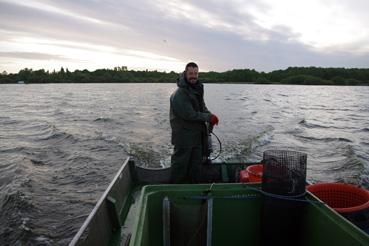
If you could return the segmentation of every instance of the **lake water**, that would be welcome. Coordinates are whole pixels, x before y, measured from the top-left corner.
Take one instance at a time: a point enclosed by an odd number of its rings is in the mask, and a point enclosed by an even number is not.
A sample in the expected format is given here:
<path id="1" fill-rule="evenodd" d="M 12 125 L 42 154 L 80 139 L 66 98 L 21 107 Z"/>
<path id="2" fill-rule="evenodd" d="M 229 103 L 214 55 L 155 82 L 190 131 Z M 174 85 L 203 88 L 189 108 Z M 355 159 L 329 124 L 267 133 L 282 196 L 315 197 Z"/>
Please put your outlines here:
<path id="1" fill-rule="evenodd" d="M 0 245 L 67 245 L 95 204 L 125 159 L 130 155 L 135 156 L 142 165 L 152 166 L 169 165 L 171 150 L 169 116 L 169 97 L 177 85 L 172 84 L 48 84 L 26 85 L 0 85 Z M 271 149 L 288 149 L 308 153 L 308 179 L 313 182 L 338 181 L 356 184 L 369 188 L 369 87 L 308 86 L 278 85 L 206 84 L 205 89 L 205 99 L 209 110 L 219 116 L 221 122 L 213 131 L 222 139 L 223 149 L 220 161 L 257 161 L 262 159 L 263 150 Z"/>

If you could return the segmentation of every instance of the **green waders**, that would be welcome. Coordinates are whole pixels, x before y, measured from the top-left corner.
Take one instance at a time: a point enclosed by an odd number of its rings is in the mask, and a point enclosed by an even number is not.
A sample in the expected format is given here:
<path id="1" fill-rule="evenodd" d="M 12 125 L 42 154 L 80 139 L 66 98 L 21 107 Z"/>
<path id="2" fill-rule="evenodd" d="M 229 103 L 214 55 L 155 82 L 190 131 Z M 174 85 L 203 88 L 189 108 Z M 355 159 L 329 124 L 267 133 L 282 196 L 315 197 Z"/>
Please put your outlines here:
<path id="1" fill-rule="evenodd" d="M 172 166 L 171 167 L 171 183 L 196 183 L 200 182 L 202 175 L 201 171 L 202 169 L 202 157 L 203 159 L 202 150 L 202 146 L 198 146 L 194 147 L 174 147 L 174 152 L 171 159 Z"/>
<path id="2" fill-rule="evenodd" d="M 174 150 L 171 159 L 171 179 L 172 183 L 197 183 L 201 182 L 202 173 L 203 151 L 204 137 L 206 130 L 205 122 L 209 122 L 211 117 L 211 113 L 206 107 L 203 97 L 203 84 L 198 81 L 194 84 L 190 85 L 186 80 L 182 73 L 177 83 L 178 88 L 173 93 L 170 98 L 170 123 L 172 131 L 172 136 L 171 141 L 174 146 Z"/>

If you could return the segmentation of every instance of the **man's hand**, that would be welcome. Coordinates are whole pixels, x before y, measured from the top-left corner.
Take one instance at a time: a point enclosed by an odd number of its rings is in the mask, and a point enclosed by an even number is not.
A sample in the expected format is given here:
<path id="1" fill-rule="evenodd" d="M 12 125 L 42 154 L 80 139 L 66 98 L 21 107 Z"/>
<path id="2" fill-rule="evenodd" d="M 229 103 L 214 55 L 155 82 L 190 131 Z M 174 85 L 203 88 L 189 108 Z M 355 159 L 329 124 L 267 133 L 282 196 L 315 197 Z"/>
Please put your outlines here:
<path id="1" fill-rule="evenodd" d="M 218 117 L 216 115 L 212 114 L 210 118 L 210 124 L 211 126 L 218 125 L 219 121 Z"/>

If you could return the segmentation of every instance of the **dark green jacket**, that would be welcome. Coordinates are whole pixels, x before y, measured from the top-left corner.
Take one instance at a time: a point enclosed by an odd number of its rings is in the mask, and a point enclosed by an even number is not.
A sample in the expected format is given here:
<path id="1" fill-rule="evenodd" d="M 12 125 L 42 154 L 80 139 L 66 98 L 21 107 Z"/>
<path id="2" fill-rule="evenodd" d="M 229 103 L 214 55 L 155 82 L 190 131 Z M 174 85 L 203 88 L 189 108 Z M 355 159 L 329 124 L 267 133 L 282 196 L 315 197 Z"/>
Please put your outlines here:
<path id="1" fill-rule="evenodd" d="M 177 83 L 178 88 L 176 90 L 171 96 L 170 101 L 170 122 L 172 130 L 172 144 L 178 147 L 191 147 L 200 146 L 203 144 L 202 139 L 206 131 L 205 123 L 210 121 L 211 114 L 206 107 L 203 97 L 204 92 L 203 88 L 203 84 L 198 81 L 194 86 L 187 83 L 182 72 Z"/>

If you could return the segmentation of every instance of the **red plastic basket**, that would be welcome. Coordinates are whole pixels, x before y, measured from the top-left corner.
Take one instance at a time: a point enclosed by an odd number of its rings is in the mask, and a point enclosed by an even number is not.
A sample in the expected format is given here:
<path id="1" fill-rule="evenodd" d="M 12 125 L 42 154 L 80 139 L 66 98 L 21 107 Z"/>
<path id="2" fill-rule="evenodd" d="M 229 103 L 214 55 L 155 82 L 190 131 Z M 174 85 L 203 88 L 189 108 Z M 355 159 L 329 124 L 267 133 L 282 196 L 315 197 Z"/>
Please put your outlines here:
<path id="1" fill-rule="evenodd" d="M 307 190 L 309 191 L 338 212 L 341 213 L 350 213 L 363 210 L 369 208 L 369 191 L 352 185 L 341 183 L 321 183 L 307 186 Z"/>
<path id="2" fill-rule="evenodd" d="M 249 182 L 261 182 L 262 180 L 263 170 L 263 166 L 262 164 L 258 164 L 256 165 L 251 165 L 246 168 L 246 170 L 249 176 Z"/>

